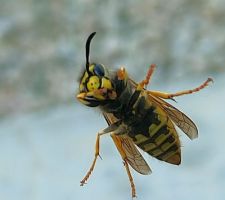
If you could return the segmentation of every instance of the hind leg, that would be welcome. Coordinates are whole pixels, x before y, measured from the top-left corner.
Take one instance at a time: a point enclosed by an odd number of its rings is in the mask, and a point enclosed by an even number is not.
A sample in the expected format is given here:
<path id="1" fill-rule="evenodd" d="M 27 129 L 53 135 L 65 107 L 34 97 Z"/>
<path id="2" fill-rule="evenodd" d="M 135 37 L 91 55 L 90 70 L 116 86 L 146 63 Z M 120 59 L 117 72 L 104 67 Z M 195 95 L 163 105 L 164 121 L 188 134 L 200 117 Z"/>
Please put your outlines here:
<path id="1" fill-rule="evenodd" d="M 213 82 L 213 79 L 212 78 L 208 78 L 204 83 L 197 87 L 193 89 L 189 90 L 180 91 L 175 93 L 166 93 L 158 91 L 147 91 L 151 94 L 158 97 L 165 99 L 172 99 L 172 101 L 174 97 L 176 97 L 188 94 L 194 93 L 199 91 L 203 89 L 211 82 Z"/>
<path id="2" fill-rule="evenodd" d="M 121 141 L 115 134 L 111 134 L 111 136 L 121 156 L 123 160 L 123 163 L 125 167 L 130 183 L 131 186 L 132 198 L 135 197 L 136 197 L 136 191 L 132 175 L 131 174 L 127 160 L 127 158 L 126 154 L 123 149 L 122 146 Z"/>

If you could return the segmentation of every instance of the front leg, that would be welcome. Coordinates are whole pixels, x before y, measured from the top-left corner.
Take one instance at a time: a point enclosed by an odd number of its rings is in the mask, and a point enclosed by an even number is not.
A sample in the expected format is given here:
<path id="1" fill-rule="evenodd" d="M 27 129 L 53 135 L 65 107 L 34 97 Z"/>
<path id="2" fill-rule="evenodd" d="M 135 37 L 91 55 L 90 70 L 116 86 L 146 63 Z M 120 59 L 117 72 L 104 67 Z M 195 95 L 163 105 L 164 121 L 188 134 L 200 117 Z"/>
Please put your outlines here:
<path id="1" fill-rule="evenodd" d="M 96 161 L 98 157 L 99 156 L 100 156 L 99 152 L 100 142 L 100 136 L 104 134 L 105 133 L 98 133 L 97 136 L 95 148 L 95 156 L 91 166 L 89 170 L 85 176 L 80 182 L 81 187 L 82 186 L 85 184 L 86 184 L 87 181 L 91 174 L 94 169 L 96 162 Z"/>
<path id="2" fill-rule="evenodd" d="M 103 130 L 99 133 L 98 132 L 95 146 L 95 156 L 90 168 L 84 178 L 80 181 L 80 185 L 83 186 L 87 181 L 94 169 L 98 155 L 101 159 L 100 153 L 99 155 L 100 149 L 100 137 L 105 134 L 108 134 L 114 132 L 118 134 L 120 134 L 125 131 L 125 127 L 123 126 L 118 126 L 122 123 L 119 121 L 116 122 L 112 124 L 108 127 Z"/>
<path id="3" fill-rule="evenodd" d="M 156 65 L 155 64 L 151 64 L 148 71 L 145 79 L 141 81 L 138 85 L 138 87 L 145 88 L 146 88 L 149 83 L 153 73 L 156 67 Z"/>

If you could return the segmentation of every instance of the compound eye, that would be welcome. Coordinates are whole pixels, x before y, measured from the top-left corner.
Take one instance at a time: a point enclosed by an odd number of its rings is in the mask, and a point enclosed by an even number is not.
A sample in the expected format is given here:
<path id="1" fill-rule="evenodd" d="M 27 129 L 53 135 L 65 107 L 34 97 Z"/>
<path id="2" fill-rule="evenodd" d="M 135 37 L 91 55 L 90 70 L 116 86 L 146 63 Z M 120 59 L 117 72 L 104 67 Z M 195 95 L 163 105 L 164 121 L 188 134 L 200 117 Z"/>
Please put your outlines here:
<path id="1" fill-rule="evenodd" d="M 95 75 L 100 76 L 104 76 L 105 75 L 105 71 L 103 66 L 99 64 L 96 64 L 94 67 L 93 72 L 94 70 Z"/>
<path id="2" fill-rule="evenodd" d="M 99 89 L 100 85 L 100 81 L 98 77 L 96 76 L 91 76 L 89 79 L 88 83 L 87 81 L 87 89 L 88 91 L 92 91 L 96 89 Z"/>

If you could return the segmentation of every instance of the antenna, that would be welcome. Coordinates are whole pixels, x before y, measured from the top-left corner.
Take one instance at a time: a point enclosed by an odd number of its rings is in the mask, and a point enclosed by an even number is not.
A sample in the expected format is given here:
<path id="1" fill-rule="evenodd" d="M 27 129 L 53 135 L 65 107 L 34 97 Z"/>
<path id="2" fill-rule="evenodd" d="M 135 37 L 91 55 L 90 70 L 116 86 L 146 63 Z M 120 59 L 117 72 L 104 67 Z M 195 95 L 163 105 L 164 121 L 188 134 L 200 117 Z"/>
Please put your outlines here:
<path id="1" fill-rule="evenodd" d="M 89 75 L 92 73 L 89 71 L 89 59 L 90 45 L 92 39 L 96 33 L 97 32 L 94 32 L 90 34 L 86 42 L 86 70 Z"/>

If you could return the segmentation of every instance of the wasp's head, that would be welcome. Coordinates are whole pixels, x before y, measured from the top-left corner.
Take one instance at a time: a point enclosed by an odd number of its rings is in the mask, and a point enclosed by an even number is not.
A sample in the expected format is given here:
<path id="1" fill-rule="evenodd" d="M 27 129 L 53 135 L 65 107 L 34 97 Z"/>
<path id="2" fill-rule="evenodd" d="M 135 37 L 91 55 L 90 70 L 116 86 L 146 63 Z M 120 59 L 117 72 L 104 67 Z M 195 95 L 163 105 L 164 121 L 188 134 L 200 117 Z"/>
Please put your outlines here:
<path id="1" fill-rule="evenodd" d="M 82 103 L 87 106 L 94 107 L 104 104 L 108 101 L 116 98 L 116 93 L 113 88 L 113 85 L 110 79 L 108 70 L 101 64 L 89 64 L 89 57 L 90 43 L 96 32 L 93 32 L 88 38 L 86 44 L 86 69 L 81 78 L 79 88 L 79 94 L 77 95 L 77 99 Z"/>

